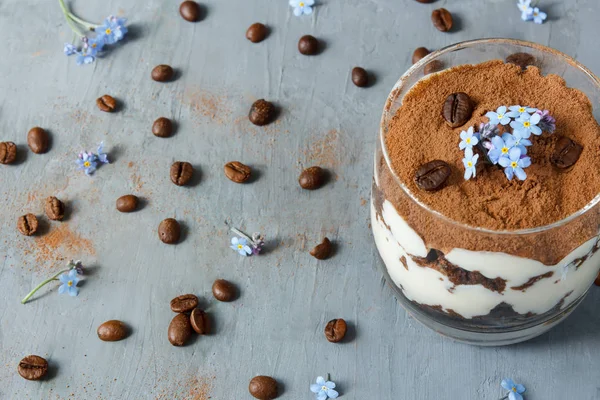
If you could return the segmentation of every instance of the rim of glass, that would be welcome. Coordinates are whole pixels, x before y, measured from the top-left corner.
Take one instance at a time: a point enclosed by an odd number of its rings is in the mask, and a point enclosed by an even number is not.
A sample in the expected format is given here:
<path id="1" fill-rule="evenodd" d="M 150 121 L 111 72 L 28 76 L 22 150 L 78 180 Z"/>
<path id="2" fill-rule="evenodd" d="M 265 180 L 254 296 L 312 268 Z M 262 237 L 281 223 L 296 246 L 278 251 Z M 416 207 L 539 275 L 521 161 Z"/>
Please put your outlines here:
<path id="1" fill-rule="evenodd" d="M 586 67 L 573 58 L 559 51 L 537 43 L 515 39 L 501 38 L 488 38 L 484 39 L 477 39 L 459 42 L 442 48 L 431 53 L 412 66 L 401 76 L 392 89 L 385 103 L 380 125 L 380 144 L 385 161 L 396 182 L 411 200 L 427 211 L 447 222 L 465 229 L 480 232 L 478 233 L 521 235 L 538 233 L 556 228 L 564 225 L 584 214 L 600 202 L 600 192 L 590 202 L 576 212 L 556 222 L 538 227 L 516 230 L 494 230 L 461 223 L 446 216 L 438 211 L 432 209 L 417 198 L 412 193 L 391 167 L 391 163 L 385 143 L 385 119 L 393 103 L 396 99 L 396 94 L 403 85 L 405 80 L 427 63 L 440 56 L 464 48 L 487 43 L 499 43 L 531 48 L 558 56 L 568 63 L 577 68 L 591 79 L 600 90 L 600 79 Z"/>

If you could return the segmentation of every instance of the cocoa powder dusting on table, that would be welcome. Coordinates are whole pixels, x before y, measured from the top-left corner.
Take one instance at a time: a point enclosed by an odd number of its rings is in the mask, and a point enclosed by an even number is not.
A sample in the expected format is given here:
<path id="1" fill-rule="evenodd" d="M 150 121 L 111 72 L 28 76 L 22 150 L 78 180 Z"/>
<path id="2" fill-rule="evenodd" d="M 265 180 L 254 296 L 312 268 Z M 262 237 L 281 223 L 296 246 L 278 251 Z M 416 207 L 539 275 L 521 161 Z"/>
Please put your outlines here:
<path id="1" fill-rule="evenodd" d="M 56 261 L 64 261 L 73 258 L 80 258 L 85 255 L 91 256 L 95 255 L 95 249 L 91 241 L 72 231 L 65 222 L 54 227 L 46 234 L 35 238 L 35 248 L 33 248 L 33 254 L 38 265 L 44 265 Z M 55 264 L 48 264 L 55 268 Z"/>

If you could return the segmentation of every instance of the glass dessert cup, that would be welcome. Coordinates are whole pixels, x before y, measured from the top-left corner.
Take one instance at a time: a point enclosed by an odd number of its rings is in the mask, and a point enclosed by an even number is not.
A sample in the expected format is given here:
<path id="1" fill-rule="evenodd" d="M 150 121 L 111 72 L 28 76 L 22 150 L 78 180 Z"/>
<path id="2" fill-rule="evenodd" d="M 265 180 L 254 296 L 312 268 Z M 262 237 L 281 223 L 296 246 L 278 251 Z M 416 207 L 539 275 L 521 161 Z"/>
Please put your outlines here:
<path id="1" fill-rule="evenodd" d="M 567 86 L 582 91 L 594 106 L 600 104 L 600 80 L 575 60 L 555 50 L 533 43 L 509 39 L 481 39 L 456 44 L 432 53 L 411 67 L 398 81 L 392 90 L 384 107 L 376 152 L 371 207 L 371 223 L 376 244 L 382 259 L 383 272 L 401 304 L 413 317 L 438 333 L 469 344 L 492 346 L 513 344 L 533 338 L 547 331 L 565 319 L 583 300 L 600 269 L 600 238 L 598 234 L 600 225 L 600 194 L 591 200 L 585 207 L 563 219 L 544 226 L 518 230 L 492 230 L 460 223 L 445 216 L 421 202 L 393 170 L 385 140 L 392 119 L 401 106 L 403 98 L 418 81 L 427 77 L 426 72 L 506 58 L 516 53 L 530 53 L 542 75 L 554 74 L 564 78 Z M 600 111 L 593 109 L 595 120 L 600 122 Z M 419 234 L 425 230 L 436 234 L 425 237 Z"/>

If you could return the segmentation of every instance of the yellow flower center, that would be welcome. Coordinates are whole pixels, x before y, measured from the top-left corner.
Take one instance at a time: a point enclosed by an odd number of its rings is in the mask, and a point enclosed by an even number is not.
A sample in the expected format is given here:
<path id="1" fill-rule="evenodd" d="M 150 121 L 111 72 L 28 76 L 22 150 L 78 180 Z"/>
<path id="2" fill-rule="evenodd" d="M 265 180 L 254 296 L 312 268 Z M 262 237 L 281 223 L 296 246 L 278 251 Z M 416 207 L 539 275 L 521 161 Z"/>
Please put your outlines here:
<path id="1" fill-rule="evenodd" d="M 83 165 L 84 165 L 85 168 L 90 167 L 91 163 L 89 161 L 85 161 Z"/>
<path id="2" fill-rule="evenodd" d="M 322 390 L 327 391 L 328 389 L 328 387 L 326 386 L 322 386 Z"/>
<path id="3" fill-rule="evenodd" d="M 238 249 L 243 249 L 243 245 L 239 244 L 238 243 L 238 247 L 237 245 Z"/>
<path id="4" fill-rule="evenodd" d="M 467 163 L 468 167 L 472 167 L 473 165 L 472 161 L 468 161 Z"/>
<path id="5" fill-rule="evenodd" d="M 517 392 L 517 391 L 516 387 L 513 387 L 512 390 L 513 392 Z"/>
<path id="6" fill-rule="evenodd" d="M 521 107 L 518 109 L 519 113 L 524 113 L 525 112 L 525 108 L 523 107 Z"/>
<path id="7" fill-rule="evenodd" d="M 304 2 L 300 2 L 299 5 L 300 7 L 304 7 L 305 5 L 305 3 Z"/>
<path id="8" fill-rule="evenodd" d="M 503 119 L 504 118 L 504 114 L 498 114 L 498 118 L 501 119 Z"/>
<path id="9" fill-rule="evenodd" d="M 71 287 L 73 285 L 73 281 L 68 281 L 67 284 L 67 286 Z"/>
<path id="10" fill-rule="evenodd" d="M 113 32 L 112 31 L 110 28 L 107 28 L 105 31 L 106 34 L 109 35 Z"/>
<path id="11" fill-rule="evenodd" d="M 509 148 L 505 146 L 506 147 L 503 147 L 501 151 L 502 151 L 502 154 L 507 154 L 509 152 Z"/>
<path id="12" fill-rule="evenodd" d="M 512 161 L 511 163 L 511 167 L 514 168 L 518 167 L 517 166 L 517 162 L 516 161 Z"/>
<path id="13" fill-rule="evenodd" d="M 97 46 L 97 45 L 95 42 L 94 45 L 93 43 L 91 47 L 96 48 Z"/>
<path id="14" fill-rule="evenodd" d="M 524 127 L 529 128 L 531 125 L 532 124 L 528 121 L 526 121 L 523 123 Z"/>
<path id="15" fill-rule="evenodd" d="M 464 141 L 468 144 L 472 143 L 471 142 L 471 138 L 468 138 Z"/>
<path id="16" fill-rule="evenodd" d="M 538 12 L 536 12 L 534 11 L 533 15 L 536 16 L 538 16 Z"/>

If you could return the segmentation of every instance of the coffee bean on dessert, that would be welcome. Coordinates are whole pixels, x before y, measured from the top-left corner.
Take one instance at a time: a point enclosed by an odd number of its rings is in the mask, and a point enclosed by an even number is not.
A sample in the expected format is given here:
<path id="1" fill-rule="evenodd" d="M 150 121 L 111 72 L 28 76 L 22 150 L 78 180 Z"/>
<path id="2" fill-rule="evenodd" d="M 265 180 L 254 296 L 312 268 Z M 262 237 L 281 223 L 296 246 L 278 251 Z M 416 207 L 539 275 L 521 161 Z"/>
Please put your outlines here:
<path id="1" fill-rule="evenodd" d="M 171 310 L 175 312 L 180 313 L 188 312 L 194 309 L 198 306 L 198 299 L 196 295 L 190 294 L 186 294 L 177 297 L 171 300 L 170 304 Z"/>
<path id="2" fill-rule="evenodd" d="M 444 64 L 441 61 L 437 60 L 433 60 L 425 65 L 423 73 L 426 75 L 440 71 L 444 68 Z"/>
<path id="3" fill-rule="evenodd" d="M 17 227 L 20 232 L 24 235 L 29 236 L 34 235 L 38 228 L 38 220 L 34 214 L 29 213 L 18 218 Z"/>
<path id="4" fill-rule="evenodd" d="M 426 191 L 435 191 L 441 189 L 451 173 L 450 166 L 445 162 L 441 160 L 435 160 L 420 166 L 417 170 L 415 176 L 415 183 L 422 189 Z"/>
<path id="5" fill-rule="evenodd" d="M 45 153 L 47 151 L 49 144 L 49 137 L 46 131 L 39 127 L 35 127 L 28 131 L 27 138 L 27 142 L 29 147 L 34 153 L 39 154 Z"/>
<path id="6" fill-rule="evenodd" d="M 179 223 L 174 218 L 169 218 L 162 221 L 159 226 L 158 230 L 158 234 L 160 239 L 163 243 L 170 244 L 174 244 L 178 242 L 180 238 L 180 232 L 181 232 Z"/>
<path id="7" fill-rule="evenodd" d="M 192 327 L 190 322 L 190 318 L 186 314 L 180 313 L 174 317 L 169 325 L 168 330 L 168 338 L 171 344 L 175 346 L 183 346 L 188 340 L 191 336 L 192 332 Z"/>
<path id="8" fill-rule="evenodd" d="M 172 133 L 173 129 L 172 121 L 169 119 L 164 117 L 160 117 L 154 121 L 152 128 L 152 132 L 155 136 L 163 138 L 170 137 Z"/>
<path id="9" fill-rule="evenodd" d="M 193 175 L 194 170 L 192 165 L 188 162 L 182 162 L 178 161 L 178 162 L 173 163 L 170 169 L 170 177 L 172 182 L 177 185 L 180 186 L 186 185 L 191 179 Z"/>
<path id="10" fill-rule="evenodd" d="M 19 375 L 28 380 L 32 380 L 33 381 L 38 380 L 45 376 L 48 370 L 48 365 L 47 361 L 43 358 L 36 355 L 30 355 L 25 357 L 19 362 L 18 371 Z"/>
<path id="11" fill-rule="evenodd" d="M 368 84 L 368 74 L 366 70 L 360 67 L 355 67 L 352 71 L 352 82 L 358 87 L 366 87 Z"/>
<path id="12" fill-rule="evenodd" d="M 449 95 L 444 102 L 442 110 L 442 115 L 446 122 L 450 127 L 455 128 L 463 125 L 471 118 L 473 110 L 473 103 L 468 95 L 462 92 L 458 92 Z"/>
<path id="13" fill-rule="evenodd" d="M 430 52 L 427 48 L 423 47 L 420 47 L 414 50 L 412 57 L 412 64 L 416 63 L 429 54 L 430 54 Z"/>
<path id="14" fill-rule="evenodd" d="M 12 142 L 0 142 L 0 164 L 10 164 L 14 162 L 16 158 L 17 149 L 16 145 Z"/>
<path id="15" fill-rule="evenodd" d="M 560 169 L 567 169 L 574 165 L 578 160 L 580 156 L 583 149 L 581 145 L 570 139 L 568 137 L 562 136 L 558 140 L 555 146 L 554 152 L 550 159 L 551 163 L 556 167 Z"/>
<path id="16" fill-rule="evenodd" d="M 256 376 L 250 381 L 249 386 L 249 391 L 251 395 L 257 399 L 262 400 L 270 400 L 275 399 L 278 395 L 278 391 L 277 382 L 272 377 L 266 376 Z"/>
<path id="17" fill-rule="evenodd" d="M 190 322 L 192 327 L 195 332 L 199 334 L 204 335 L 208 334 L 210 330 L 210 324 L 208 316 L 203 310 L 199 308 L 195 308 L 190 315 Z"/>
<path id="18" fill-rule="evenodd" d="M 319 44 L 318 40 L 314 37 L 310 35 L 305 35 L 300 38 L 298 44 L 298 49 L 301 54 L 306 55 L 313 55 L 317 54 L 319 48 Z"/>
<path id="19" fill-rule="evenodd" d="M 61 221 L 64 217 L 64 203 L 54 196 L 51 196 L 46 199 L 45 204 L 45 212 L 48 218 L 52 220 Z"/>
<path id="20" fill-rule="evenodd" d="M 228 162 L 224 167 L 224 172 L 227 178 L 234 182 L 239 183 L 243 183 L 247 181 L 251 176 L 251 169 L 247 166 L 240 162 L 236 161 Z"/>
<path id="21" fill-rule="evenodd" d="M 518 66 L 523 70 L 526 70 L 529 65 L 535 65 L 536 60 L 534 56 L 528 53 L 520 52 L 509 55 L 506 59 L 506 62 L 514 64 Z"/>
<path id="22" fill-rule="evenodd" d="M 258 43 L 262 41 L 267 37 L 268 33 L 268 28 L 264 24 L 260 23 L 253 23 L 248 29 L 246 33 L 246 38 L 254 43 Z"/>
<path id="23" fill-rule="evenodd" d="M 151 73 L 151 77 L 154 81 L 161 82 L 166 82 L 172 80 L 174 75 L 174 71 L 172 67 L 168 65 L 159 65 L 154 67 Z"/>
<path id="24" fill-rule="evenodd" d="M 321 167 L 317 166 L 313 166 L 306 169 L 302 171 L 299 177 L 298 181 L 300 186 L 304 189 L 310 190 L 314 190 L 320 188 L 324 184 L 325 176 L 325 172 Z"/>
<path id="25" fill-rule="evenodd" d="M 320 260 L 323 260 L 329 258 L 331 254 L 332 250 L 332 245 L 330 241 L 327 237 L 325 237 L 320 244 L 315 247 L 310 251 L 310 255 Z"/>
<path id="26" fill-rule="evenodd" d="M 439 31 L 444 32 L 448 32 L 452 28 L 453 20 L 452 16 L 450 12 L 444 8 L 440 8 L 433 11 L 431 17 L 433 24 Z"/>
<path id="27" fill-rule="evenodd" d="M 265 125 L 271 122 L 275 114 L 275 108 L 273 104 L 263 99 L 259 99 L 253 103 L 249 112 L 249 119 L 254 125 L 261 126 Z"/>
<path id="28" fill-rule="evenodd" d="M 129 194 L 130 195 L 125 195 L 118 198 L 116 202 L 116 209 L 121 212 L 126 213 L 132 212 L 136 210 L 138 206 L 139 200 L 137 196 Z"/>
<path id="29" fill-rule="evenodd" d="M 213 296 L 218 300 L 224 302 L 229 302 L 235 299 L 237 291 L 236 287 L 230 282 L 226 280 L 222 279 L 218 279 L 213 283 L 212 288 Z"/>
<path id="30" fill-rule="evenodd" d="M 334 319 L 329 321 L 326 326 L 324 332 L 326 337 L 329 342 L 336 343 L 341 341 L 344 337 L 346 333 L 347 329 L 347 325 L 344 319 Z"/>
<path id="31" fill-rule="evenodd" d="M 112 96 L 108 95 L 103 95 L 96 100 L 96 103 L 98 107 L 101 111 L 108 112 L 112 112 L 115 110 L 116 106 L 116 101 Z"/>
<path id="32" fill-rule="evenodd" d="M 124 323 L 118 320 L 109 320 L 100 325 L 97 330 L 97 334 L 100 340 L 105 341 L 119 341 L 125 338 L 128 332 L 127 327 Z"/>
<path id="33" fill-rule="evenodd" d="M 188 0 L 181 3 L 179 10 L 181 17 L 187 21 L 191 22 L 195 22 L 199 20 L 201 12 L 200 7 L 195 1 Z"/>

